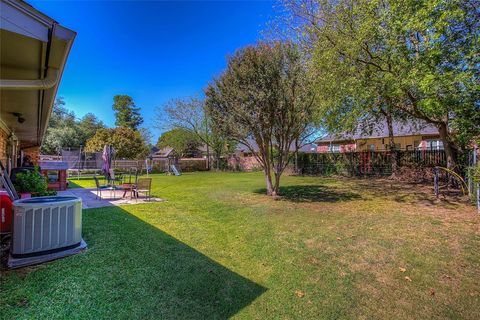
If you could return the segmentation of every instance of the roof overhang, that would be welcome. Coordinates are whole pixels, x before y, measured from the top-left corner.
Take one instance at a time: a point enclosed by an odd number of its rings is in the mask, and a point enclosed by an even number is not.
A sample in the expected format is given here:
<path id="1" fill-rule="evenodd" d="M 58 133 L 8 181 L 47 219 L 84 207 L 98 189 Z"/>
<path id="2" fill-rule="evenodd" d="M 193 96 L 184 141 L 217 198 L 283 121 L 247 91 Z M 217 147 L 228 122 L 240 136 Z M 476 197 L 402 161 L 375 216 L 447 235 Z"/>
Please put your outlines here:
<path id="1" fill-rule="evenodd" d="M 0 0 L 0 36 L 1 40 L 0 51 L 0 127 L 9 134 L 15 134 L 19 141 L 22 148 L 41 145 L 46 129 L 65 64 L 76 34 L 75 32 L 61 26 L 54 20 L 45 15 L 23 1 L 9 0 Z"/>

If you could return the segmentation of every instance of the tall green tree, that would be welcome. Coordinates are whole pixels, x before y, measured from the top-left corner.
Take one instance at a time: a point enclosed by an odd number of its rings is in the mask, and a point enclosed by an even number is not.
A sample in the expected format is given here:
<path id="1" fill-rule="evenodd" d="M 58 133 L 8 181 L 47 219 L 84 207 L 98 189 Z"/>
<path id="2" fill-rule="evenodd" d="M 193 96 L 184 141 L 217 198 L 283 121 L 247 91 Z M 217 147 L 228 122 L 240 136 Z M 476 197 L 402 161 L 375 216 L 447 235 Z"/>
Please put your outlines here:
<path id="1" fill-rule="evenodd" d="M 63 98 L 59 97 L 55 101 L 44 140 L 42 144 L 41 151 L 44 154 L 61 154 L 62 149 L 69 148 L 78 149 L 82 146 L 85 146 L 87 140 L 91 138 L 99 128 L 104 128 L 105 126 L 103 122 L 99 120 L 96 116 L 90 113 L 86 114 L 82 119 L 78 120 L 74 112 L 68 109 Z"/>
<path id="2" fill-rule="evenodd" d="M 453 130 L 457 121 L 464 119 L 463 115 L 479 111 L 478 96 L 479 62 L 479 1 L 443 0 L 409 0 L 405 1 L 375 0 L 286 0 L 286 6 L 290 11 L 299 34 L 307 36 L 305 42 L 311 56 L 310 69 L 316 78 L 321 113 L 331 119 L 348 118 L 342 122 L 331 121 L 330 124 L 358 121 L 364 113 L 373 110 L 365 107 L 372 104 L 372 92 L 379 92 L 378 97 L 388 102 L 388 108 L 435 125 L 444 144 L 449 168 L 456 168 L 456 158 L 458 146 L 457 132 Z"/>
<path id="3" fill-rule="evenodd" d="M 133 98 L 127 95 L 115 95 L 113 99 L 113 103 L 112 108 L 114 111 L 116 120 L 115 124 L 119 127 L 123 127 L 130 128 L 134 130 L 138 130 L 139 126 L 144 122 L 143 118 L 140 113 L 140 108 L 135 105 Z"/>
<path id="4" fill-rule="evenodd" d="M 201 140 L 199 139 L 197 135 L 190 131 L 182 128 L 177 128 L 164 132 L 159 138 L 157 144 L 157 148 L 163 148 L 170 147 L 174 149 L 181 157 L 189 157 L 193 156 L 197 153 L 198 149 L 202 144 Z"/>
<path id="5" fill-rule="evenodd" d="M 290 150 L 295 140 L 301 136 L 311 119 L 314 99 L 302 56 L 296 46 L 290 43 L 274 42 L 276 43 L 262 43 L 240 49 L 234 55 L 229 58 L 226 70 L 206 88 L 206 104 L 214 122 L 231 138 L 247 146 L 262 166 L 265 175 L 267 194 L 273 196 L 279 195 L 280 179 L 282 174 L 289 161 Z M 252 142 L 252 138 L 258 149 Z"/>
<path id="6" fill-rule="evenodd" d="M 94 135 L 98 129 L 104 128 L 106 127 L 104 123 L 100 120 L 92 113 L 87 113 L 78 121 L 77 125 L 82 134 L 83 144 L 84 145 L 85 145 L 86 141 Z"/>
<path id="7" fill-rule="evenodd" d="M 74 112 L 70 110 L 66 107 L 66 103 L 63 97 L 58 97 L 55 101 L 53 107 L 52 113 L 49 122 L 49 128 L 55 128 L 64 126 L 69 127 L 75 126 L 76 122 L 76 117 Z"/>
<path id="8" fill-rule="evenodd" d="M 83 142 L 82 137 L 76 127 L 62 126 L 60 127 L 48 128 L 41 147 L 41 154 L 57 155 L 61 154 L 62 150 L 67 149 L 79 149 Z"/>
<path id="9" fill-rule="evenodd" d="M 138 130 L 146 146 L 147 145 L 150 150 L 153 146 L 152 141 L 153 137 L 152 133 L 149 128 L 143 127 L 141 128 L 138 129 Z"/>
<path id="10" fill-rule="evenodd" d="M 204 101 L 193 97 L 170 100 L 163 106 L 156 109 L 155 126 L 160 129 L 180 129 L 188 131 L 196 135 L 201 142 L 207 147 L 207 166 L 210 170 L 210 152 L 213 152 L 216 168 L 219 169 L 220 157 L 235 147 L 236 143 L 223 133 L 214 123 Z"/>
<path id="11" fill-rule="evenodd" d="M 143 159 L 148 155 L 149 149 L 139 132 L 130 128 L 122 127 L 118 127 L 116 128 L 102 128 L 96 131 L 95 135 L 87 141 L 85 151 L 90 152 L 102 152 L 105 145 L 111 145 L 115 149 L 117 158 L 136 159 Z"/>

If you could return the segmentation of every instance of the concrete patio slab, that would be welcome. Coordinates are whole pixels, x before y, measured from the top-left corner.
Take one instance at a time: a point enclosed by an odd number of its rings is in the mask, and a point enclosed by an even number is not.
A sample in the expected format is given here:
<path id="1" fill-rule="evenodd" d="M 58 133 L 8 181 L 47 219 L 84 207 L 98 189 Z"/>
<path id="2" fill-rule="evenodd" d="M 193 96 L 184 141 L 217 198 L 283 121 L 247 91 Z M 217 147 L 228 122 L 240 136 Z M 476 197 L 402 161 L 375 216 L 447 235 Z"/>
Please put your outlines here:
<path id="1" fill-rule="evenodd" d="M 82 208 L 86 209 L 91 208 L 98 208 L 102 207 L 115 206 L 146 203 L 159 202 L 165 201 L 162 199 L 154 197 L 150 197 L 148 201 L 145 197 L 139 197 L 138 199 L 130 198 L 127 192 L 127 197 L 123 198 L 124 191 L 120 190 L 117 190 L 113 192 L 107 191 L 102 191 L 102 199 L 97 199 L 96 194 L 95 188 L 75 188 L 64 191 L 59 191 L 57 194 L 60 196 L 74 196 L 82 198 Z"/>

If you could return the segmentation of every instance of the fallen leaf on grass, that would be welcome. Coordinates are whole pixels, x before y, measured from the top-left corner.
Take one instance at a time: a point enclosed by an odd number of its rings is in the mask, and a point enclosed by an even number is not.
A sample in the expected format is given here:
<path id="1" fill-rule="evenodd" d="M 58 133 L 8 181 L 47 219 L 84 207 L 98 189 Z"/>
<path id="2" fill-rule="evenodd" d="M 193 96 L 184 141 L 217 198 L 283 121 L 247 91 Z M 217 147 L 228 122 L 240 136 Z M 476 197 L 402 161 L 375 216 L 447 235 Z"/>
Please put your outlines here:
<path id="1" fill-rule="evenodd" d="M 402 267 L 399 267 L 399 270 L 402 272 L 406 272 L 407 269 Z"/>
<path id="2" fill-rule="evenodd" d="M 410 282 L 413 280 L 408 276 L 404 276 L 406 277 L 404 279 Z"/>
<path id="3" fill-rule="evenodd" d="M 429 291 L 430 295 L 433 296 L 435 295 L 435 290 L 432 288 L 430 288 Z"/>
<path id="4" fill-rule="evenodd" d="M 22 307 L 28 307 L 28 300 L 24 298 L 21 299 L 21 300 L 17 302 L 17 306 Z"/>
<path id="5" fill-rule="evenodd" d="M 296 290 L 295 292 L 295 296 L 296 295 L 301 298 L 305 296 L 305 293 L 299 290 Z"/>

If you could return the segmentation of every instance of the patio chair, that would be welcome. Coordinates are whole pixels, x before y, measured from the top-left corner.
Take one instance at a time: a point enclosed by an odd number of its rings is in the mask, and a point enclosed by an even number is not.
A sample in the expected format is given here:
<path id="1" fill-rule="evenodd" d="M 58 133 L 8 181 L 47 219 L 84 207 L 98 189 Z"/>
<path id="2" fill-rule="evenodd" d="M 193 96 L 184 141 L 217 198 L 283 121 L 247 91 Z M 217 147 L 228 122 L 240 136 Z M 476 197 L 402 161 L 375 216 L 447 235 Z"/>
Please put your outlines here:
<path id="1" fill-rule="evenodd" d="M 101 185 L 99 181 L 97 176 L 93 176 L 94 179 L 96 187 L 96 199 L 102 199 L 102 191 L 109 191 L 112 193 L 115 189 L 115 187 L 107 184 L 108 185 Z"/>
<path id="2" fill-rule="evenodd" d="M 118 182 L 120 185 L 123 181 L 123 175 L 119 173 L 119 174 L 116 175 L 114 169 L 109 169 L 108 179 L 110 184 L 115 185 L 115 182 Z"/>
<path id="3" fill-rule="evenodd" d="M 139 178 L 136 185 L 133 190 L 136 198 L 137 200 L 139 196 L 139 192 L 145 194 L 147 201 L 150 201 L 151 195 L 151 183 L 152 179 L 150 178 Z"/>

